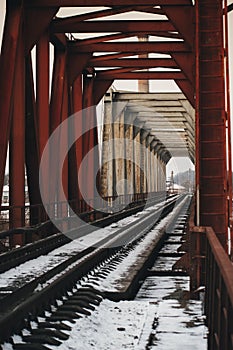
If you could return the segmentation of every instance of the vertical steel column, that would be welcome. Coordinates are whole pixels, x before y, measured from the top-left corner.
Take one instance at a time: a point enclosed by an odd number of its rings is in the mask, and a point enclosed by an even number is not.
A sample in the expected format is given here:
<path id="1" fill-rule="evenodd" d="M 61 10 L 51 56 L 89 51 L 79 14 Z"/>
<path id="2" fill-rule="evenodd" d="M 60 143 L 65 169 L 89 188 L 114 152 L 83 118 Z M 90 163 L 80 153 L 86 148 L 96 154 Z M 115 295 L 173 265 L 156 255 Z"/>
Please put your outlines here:
<path id="1" fill-rule="evenodd" d="M 231 139 L 232 141 L 231 132 L 231 123 L 230 88 L 230 84 L 229 61 L 229 48 L 228 43 L 229 39 L 228 34 L 228 17 L 227 0 L 224 0 L 224 21 L 225 27 L 224 25 L 225 48 L 225 65 L 226 87 L 226 102 L 227 106 L 226 110 L 227 116 L 227 139 L 228 161 L 227 175 L 228 187 L 228 219 L 229 233 L 230 237 L 228 237 L 228 251 L 229 255 L 233 255 L 233 223 L 232 200 L 233 195 L 232 190 L 232 152 Z"/>
<path id="2" fill-rule="evenodd" d="M 69 153 L 69 197 L 72 201 L 75 201 L 75 207 L 72 208 L 75 210 L 80 211 L 80 204 L 79 200 L 81 199 L 81 195 L 79 190 L 78 177 L 78 169 L 82 159 L 82 139 L 78 138 L 75 143 L 72 147 Z M 78 124 L 81 129 L 82 127 L 82 74 L 79 77 L 75 79 L 72 85 L 71 92 L 71 108 L 72 114 L 76 114 L 76 118 L 79 118 L 79 122 Z M 77 136 L 78 129 L 77 131 L 74 127 L 73 131 Z M 75 135 L 75 140 L 77 137 Z"/>
<path id="3" fill-rule="evenodd" d="M 61 116 L 61 122 L 65 121 L 68 117 L 69 110 L 68 105 L 68 88 L 67 75 L 65 72 L 64 79 L 64 84 L 62 101 Z M 62 165 L 62 182 L 63 190 L 65 194 L 67 201 L 68 199 L 68 154 L 67 154 L 63 164 L 64 165 L 60 164 L 61 167 Z M 68 147 L 68 134 L 69 130 L 67 130 L 67 132 L 61 137 L 60 142 L 59 148 L 62 150 L 63 149 L 67 149 Z M 63 215 L 67 214 L 65 203 L 62 209 Z M 59 194 L 59 202 L 61 198 Z"/>
<path id="4" fill-rule="evenodd" d="M 52 88 L 51 92 L 50 115 L 50 133 L 52 133 L 60 124 L 62 120 L 62 112 L 63 98 L 65 77 L 66 59 L 66 52 L 64 51 L 56 50 L 55 52 L 53 73 Z M 48 203 L 55 202 L 58 198 L 60 184 L 58 184 L 58 179 L 53 179 L 49 175 L 48 184 L 45 182 L 45 186 L 49 185 L 48 197 L 47 199 Z M 52 152 L 50 160 L 50 164 L 51 170 L 55 169 L 59 170 L 61 165 L 59 161 L 59 156 L 57 151 L 59 148 L 60 141 L 58 138 L 57 143 L 57 147 Z"/>
<path id="5" fill-rule="evenodd" d="M 199 135 L 197 132 L 197 152 L 199 148 L 199 157 L 197 157 L 197 164 L 198 178 L 200 185 L 200 224 L 203 226 L 212 226 L 223 246 L 226 248 L 227 236 L 227 194 L 226 171 L 226 132 L 225 127 L 226 123 L 225 108 L 224 73 L 223 23 L 222 13 L 222 6 L 220 0 L 200 0 L 196 2 L 197 20 L 197 61 L 197 72 L 198 78 L 196 96 L 197 94 L 197 125 L 199 125 Z"/>
<path id="6" fill-rule="evenodd" d="M 26 93 L 26 109 L 25 116 L 26 114 L 25 127 L 25 152 L 26 164 L 27 178 L 29 199 L 30 205 L 36 205 L 41 204 L 41 201 L 39 185 L 39 154 L 38 135 L 38 131 L 36 113 L 36 106 L 34 90 L 34 86 L 32 66 L 31 54 L 29 54 L 26 59 L 25 89 Z M 40 207 L 34 207 L 30 209 L 30 223 L 33 225 L 39 223 L 42 221 L 46 220 L 46 216 L 44 212 L 42 214 L 42 206 Z"/>
<path id="7" fill-rule="evenodd" d="M 83 110 L 84 116 L 83 122 L 87 131 L 83 136 L 83 158 L 89 153 L 87 160 L 86 165 L 83 169 L 84 173 L 81 175 L 85 176 L 85 182 L 83 182 L 83 189 L 87 198 L 90 200 L 87 210 L 92 209 L 92 203 L 97 194 L 97 189 L 99 185 L 99 180 L 97 175 L 96 177 L 97 170 L 99 167 L 99 159 L 98 150 L 96 146 L 98 145 L 98 136 L 96 124 L 96 108 L 93 104 L 93 89 L 94 77 L 83 76 L 83 108 L 87 110 Z"/>
<path id="8" fill-rule="evenodd" d="M 10 140 L 9 185 L 9 198 L 10 204 L 13 208 L 10 211 L 10 227 L 22 227 L 25 223 L 25 207 L 24 209 L 25 201 L 25 65 L 24 42 L 22 33 L 21 32 L 17 50 L 17 54 L 14 87 L 13 110 Z M 23 245 L 23 235 L 18 235 L 13 238 L 13 244 Z"/>
<path id="9" fill-rule="evenodd" d="M 7 2 L 7 8 L 1 52 L 0 59 L 0 131 L 0 150 L 1 148 L 0 157 L 0 198 L 2 198 L 2 191 L 3 187 L 7 152 L 10 130 L 11 119 L 12 99 L 14 78 L 16 61 L 16 56 L 18 41 L 20 27 L 22 14 L 22 7 L 20 3 L 12 5 Z"/>

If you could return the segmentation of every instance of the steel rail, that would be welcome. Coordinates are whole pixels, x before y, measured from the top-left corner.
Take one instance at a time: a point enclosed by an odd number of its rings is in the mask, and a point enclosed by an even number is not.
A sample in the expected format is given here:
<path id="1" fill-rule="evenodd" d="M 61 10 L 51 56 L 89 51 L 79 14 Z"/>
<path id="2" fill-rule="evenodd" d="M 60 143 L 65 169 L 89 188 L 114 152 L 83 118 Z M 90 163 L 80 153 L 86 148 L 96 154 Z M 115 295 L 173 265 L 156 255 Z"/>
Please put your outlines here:
<path id="1" fill-rule="evenodd" d="M 43 279 L 50 278 L 50 283 L 40 290 L 33 293 L 33 289 L 40 280 L 33 281 L 33 285 L 25 285 L 22 290 L 15 291 L 14 295 L 6 297 L 1 303 L 4 308 L 0 317 L 0 327 L 1 331 L 0 338 L 0 342 L 8 341 L 12 334 L 20 331 L 24 325 L 25 319 L 27 319 L 29 313 L 35 316 L 41 313 L 53 302 L 60 297 L 92 269 L 130 242 L 132 243 L 138 240 L 159 221 L 161 217 L 165 217 L 169 211 L 171 211 L 177 202 L 182 200 L 184 196 L 178 196 L 178 198 L 171 199 L 165 207 L 159 209 L 159 212 L 152 212 L 143 220 L 141 219 L 114 233 L 109 235 L 108 239 L 102 239 L 99 247 L 81 252 L 82 256 L 73 257 L 74 262 L 69 261 L 65 270 L 64 266 L 57 266 L 53 271 L 49 271 L 48 275 Z"/>

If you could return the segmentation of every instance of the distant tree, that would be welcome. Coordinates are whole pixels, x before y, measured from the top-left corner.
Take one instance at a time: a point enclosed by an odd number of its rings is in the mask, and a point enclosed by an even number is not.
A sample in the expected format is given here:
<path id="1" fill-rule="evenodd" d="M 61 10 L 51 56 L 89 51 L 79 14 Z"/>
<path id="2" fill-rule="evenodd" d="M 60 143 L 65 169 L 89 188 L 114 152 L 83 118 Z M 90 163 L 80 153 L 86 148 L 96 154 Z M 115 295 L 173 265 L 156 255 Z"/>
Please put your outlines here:
<path id="1" fill-rule="evenodd" d="M 193 170 L 189 169 L 190 170 L 180 173 L 176 173 L 178 174 L 174 175 L 174 183 L 175 183 L 182 186 L 186 188 L 187 190 L 191 188 L 192 189 L 194 188 L 195 180 L 195 172 Z"/>

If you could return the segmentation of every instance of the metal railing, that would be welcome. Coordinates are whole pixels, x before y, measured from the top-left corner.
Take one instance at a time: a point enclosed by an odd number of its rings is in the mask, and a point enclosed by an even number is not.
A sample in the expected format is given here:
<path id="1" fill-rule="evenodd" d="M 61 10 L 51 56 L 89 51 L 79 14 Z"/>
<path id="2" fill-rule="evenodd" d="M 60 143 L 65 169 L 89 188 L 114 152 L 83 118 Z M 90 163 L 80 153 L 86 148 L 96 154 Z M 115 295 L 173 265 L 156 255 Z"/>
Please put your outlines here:
<path id="1" fill-rule="evenodd" d="M 205 306 L 206 324 L 209 330 L 208 339 L 208 350 L 233 350 L 233 265 L 230 259 L 226 253 L 217 236 L 211 227 L 198 227 L 194 226 L 190 228 L 190 275 L 191 281 L 190 286 L 195 295 L 205 286 Z"/>
<path id="2" fill-rule="evenodd" d="M 148 204 L 161 201 L 166 198 L 166 194 L 165 190 L 160 192 L 144 193 L 139 193 L 115 196 L 111 196 L 102 198 L 101 197 L 88 200 L 79 199 L 61 202 L 57 202 L 51 203 L 45 206 L 41 204 L 36 205 L 14 206 L 1 205 L 0 226 L 0 252 L 4 247 L 10 247 L 15 245 L 15 242 L 11 243 L 11 237 L 15 235 L 19 237 L 26 232 L 28 237 L 33 241 L 32 234 L 35 239 L 43 238 L 43 234 L 44 228 L 48 230 L 52 233 L 54 229 L 51 225 L 47 225 L 50 221 L 49 216 L 59 222 L 59 219 L 65 225 L 70 222 L 73 213 L 77 214 L 84 222 L 92 222 L 105 217 L 114 213 L 140 205 Z M 16 245 L 28 243 L 28 241 L 25 237 L 21 237 L 20 243 L 16 243 Z M 43 225 L 46 224 L 46 228 Z"/>
<path id="3" fill-rule="evenodd" d="M 208 350 L 233 350 L 233 266 L 224 249 L 218 239 L 212 228 L 208 227 L 206 229 L 206 286 L 205 309 L 207 324 L 209 331 L 209 337 Z"/>

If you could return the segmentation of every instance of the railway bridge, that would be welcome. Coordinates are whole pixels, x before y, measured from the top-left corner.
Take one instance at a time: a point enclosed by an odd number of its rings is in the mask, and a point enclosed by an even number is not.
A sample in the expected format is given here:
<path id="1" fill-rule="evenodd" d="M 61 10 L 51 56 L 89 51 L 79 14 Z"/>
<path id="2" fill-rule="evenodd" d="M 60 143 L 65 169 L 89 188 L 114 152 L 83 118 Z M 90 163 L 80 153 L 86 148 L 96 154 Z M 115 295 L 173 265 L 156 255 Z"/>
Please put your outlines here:
<path id="1" fill-rule="evenodd" d="M 93 234 L 94 225 L 100 227 L 108 225 L 128 215 L 136 215 L 143 208 L 148 211 L 156 205 L 163 203 L 165 209 L 155 209 L 162 217 L 175 207 L 180 208 L 184 193 L 177 200 L 174 193 L 167 193 L 166 182 L 170 162 L 176 158 L 189 159 L 195 168 L 195 181 L 192 204 L 184 203 L 190 216 L 185 216 L 185 240 L 181 250 L 186 253 L 163 253 L 168 257 L 180 256 L 171 273 L 190 275 L 190 293 L 195 300 L 204 289 L 204 301 L 209 349 L 233 349 L 233 326 L 232 207 L 232 178 L 228 23 L 233 4 L 224 0 L 91 0 L 6 0 L 1 50 L 0 63 L 0 189 L 1 198 L 0 269 L 2 273 L 16 266 L 13 261 L 26 262 L 22 256 L 30 245 L 36 244 L 36 249 L 26 253 L 33 257 L 39 256 L 38 250 L 45 249 L 47 253 L 73 239 Z M 70 260 L 73 264 L 81 256 L 90 256 L 87 265 L 80 261 L 80 278 L 97 263 L 107 258 L 105 248 L 116 254 L 115 245 L 131 244 L 130 249 L 141 240 L 146 228 L 151 230 L 157 221 L 151 215 L 135 224 L 135 233 L 129 227 L 127 240 L 123 233 L 117 239 L 112 232 L 109 239 L 114 239 L 114 248 L 106 246 L 108 239 L 99 235 L 97 247 L 103 252 L 99 255 L 89 247 Z M 5 310 L 0 318 L 6 335 L 0 335 L 1 342 L 11 340 L 10 325 L 16 316 L 18 324 L 12 328 L 15 333 L 20 331 L 20 315 Z M 10 343 L 13 349 L 42 349 L 34 342 L 43 342 L 38 338 L 30 338 L 32 345 Z M 9 200 L 5 204 L 3 195 L 7 173 L 9 184 Z M 8 302 L 14 304 L 21 294 L 17 291 Z M 67 309 L 53 318 L 61 322 Z M 0 305 L 6 295 L 0 289 Z M 64 261 L 57 274 L 67 267 Z M 86 288 L 85 292 L 92 298 L 93 292 Z M 175 238 L 181 224 L 176 225 Z M 94 295 L 99 300 L 102 291 Z M 155 270 L 159 277 L 163 274 Z M 134 282 L 141 276 L 139 272 Z M 26 288 L 33 290 L 35 285 Z"/>

